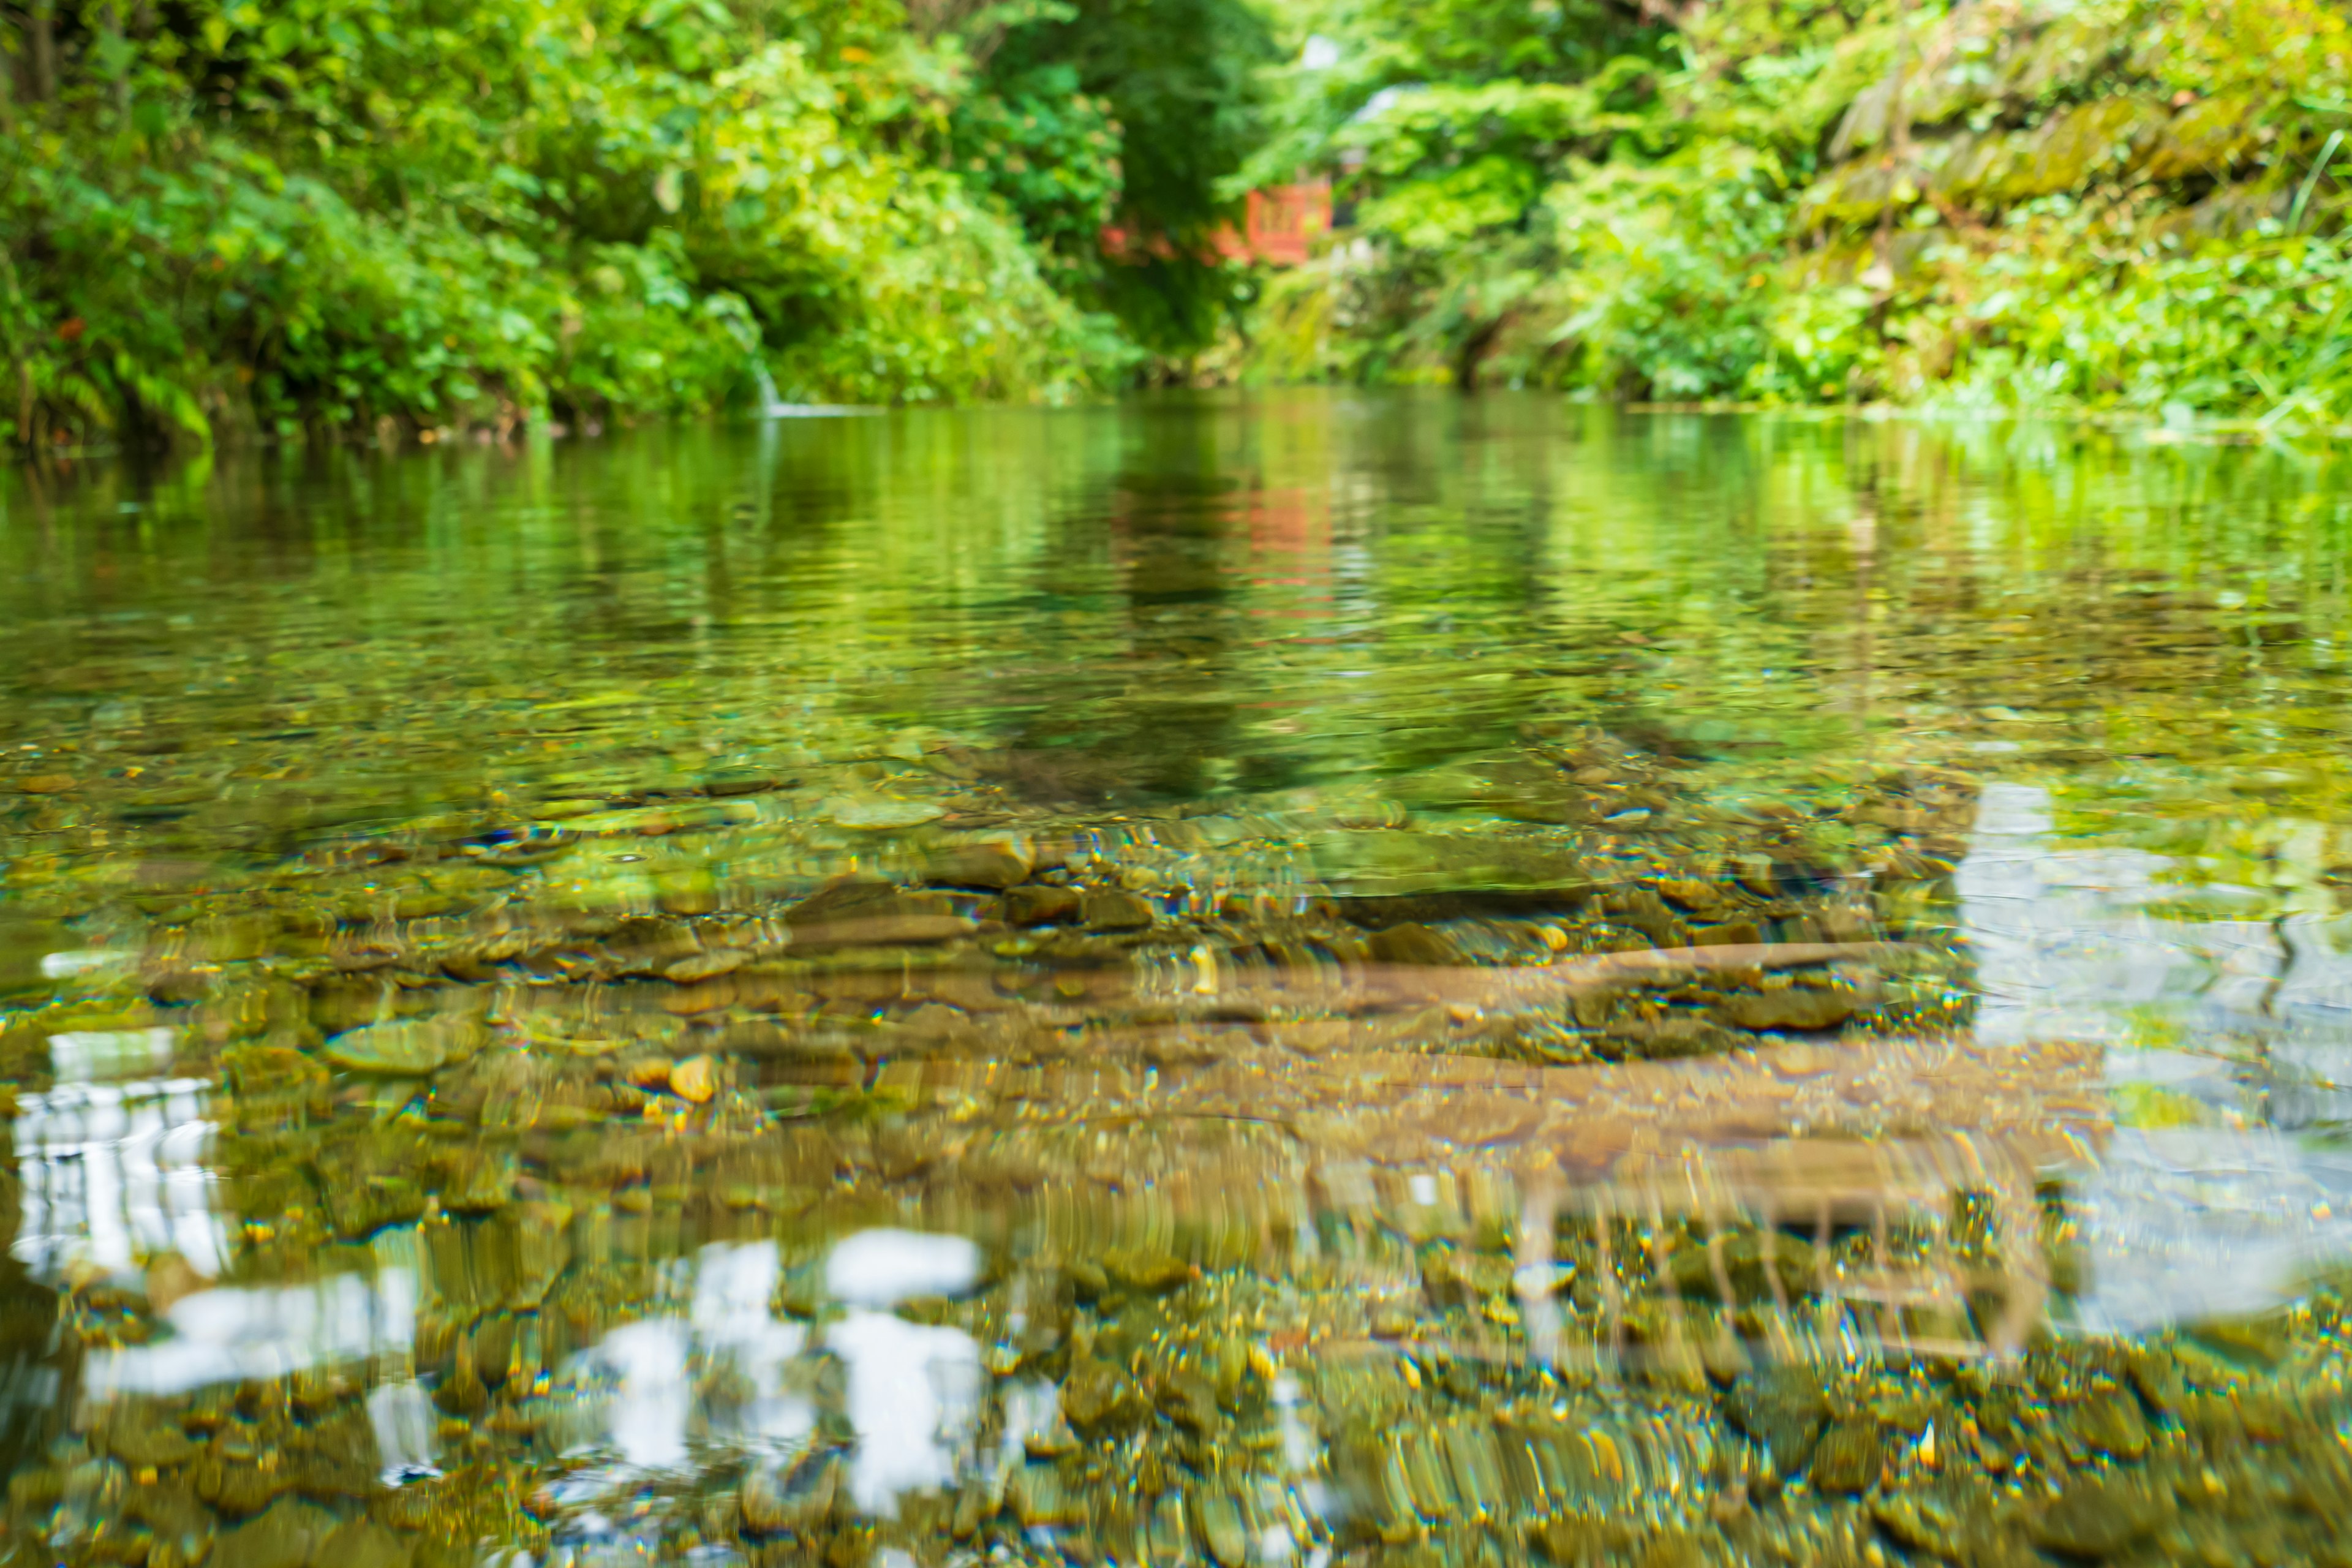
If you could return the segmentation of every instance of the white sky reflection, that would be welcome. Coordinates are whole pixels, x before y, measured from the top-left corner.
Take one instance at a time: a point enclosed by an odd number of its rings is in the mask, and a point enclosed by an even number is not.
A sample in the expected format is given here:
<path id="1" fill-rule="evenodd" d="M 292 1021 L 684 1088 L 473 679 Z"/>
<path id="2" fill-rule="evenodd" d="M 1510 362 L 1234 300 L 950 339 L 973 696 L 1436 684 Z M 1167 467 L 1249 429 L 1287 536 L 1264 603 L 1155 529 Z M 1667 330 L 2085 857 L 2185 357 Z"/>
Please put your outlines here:
<path id="1" fill-rule="evenodd" d="M 649 1319 L 614 1330 L 577 1361 L 571 1374 L 580 1396 L 602 1402 L 601 1430 L 624 1468 L 567 1492 L 583 1501 L 635 1472 L 677 1469 L 692 1465 L 698 1440 L 784 1457 L 800 1450 L 817 1429 L 814 1378 L 803 1375 L 824 1353 L 838 1358 L 845 1373 L 845 1415 L 856 1444 L 847 1457 L 852 1499 L 866 1512 L 888 1516 L 907 1491 L 951 1484 L 978 1415 L 983 1388 L 979 1346 L 961 1330 L 909 1323 L 886 1309 L 910 1297 L 967 1290 L 979 1278 L 980 1252 L 967 1238 L 877 1229 L 845 1237 L 827 1258 L 826 1281 L 847 1310 L 814 1335 L 807 1325 L 776 1317 L 771 1304 L 782 1272 L 774 1243 L 713 1244 L 698 1254 L 691 1303 L 685 1318 Z"/>
<path id="2" fill-rule="evenodd" d="M 129 1271 L 166 1252 L 176 1252 L 204 1277 L 216 1276 L 224 1268 L 227 1226 L 212 1206 L 217 1186 L 205 1162 L 215 1127 L 203 1111 L 204 1081 L 176 1079 L 107 1083 L 63 1081 L 47 1092 L 22 1097 L 12 1133 L 23 1188 L 21 1221 L 11 1251 L 37 1277 L 55 1280 L 77 1264 L 111 1273 Z"/>
<path id="3" fill-rule="evenodd" d="M 2352 1154 L 2317 1146 L 2267 1121 L 2263 1075 L 2352 1064 L 2352 961 L 2335 951 L 2321 921 L 2301 914 L 2284 921 L 2168 918 L 2150 907 L 2185 890 L 2169 879 L 2175 861 L 2141 849 L 2073 845 L 2056 837 L 2053 797 L 2040 786 L 1997 782 L 1984 788 L 1969 852 L 1955 874 L 1963 933 L 1977 964 L 1979 1037 L 1994 1044 L 2067 1037 L 2107 1044 L 2106 1075 L 2122 1125 L 2068 1200 L 2085 1242 L 2087 1285 L 2075 1304 L 2076 1324 L 2087 1331 L 2140 1332 L 2216 1315 L 2258 1311 L 2298 1294 L 2315 1267 L 2352 1255 Z M 2133 1097 L 2152 1090 L 2168 1097 L 2169 1113 L 2191 1125 L 2134 1125 Z"/>
<path id="4" fill-rule="evenodd" d="M 220 1288 L 194 1292 L 173 1302 L 163 1315 L 172 1333 L 152 1343 L 95 1352 L 85 1370 L 85 1391 L 95 1399 L 131 1394 L 173 1394 L 222 1383 L 278 1378 L 315 1366 L 406 1351 L 414 1343 L 417 1299 L 415 1276 L 405 1269 L 384 1269 L 372 1280 L 356 1274 L 339 1275 L 300 1285 L 272 1288 Z"/>

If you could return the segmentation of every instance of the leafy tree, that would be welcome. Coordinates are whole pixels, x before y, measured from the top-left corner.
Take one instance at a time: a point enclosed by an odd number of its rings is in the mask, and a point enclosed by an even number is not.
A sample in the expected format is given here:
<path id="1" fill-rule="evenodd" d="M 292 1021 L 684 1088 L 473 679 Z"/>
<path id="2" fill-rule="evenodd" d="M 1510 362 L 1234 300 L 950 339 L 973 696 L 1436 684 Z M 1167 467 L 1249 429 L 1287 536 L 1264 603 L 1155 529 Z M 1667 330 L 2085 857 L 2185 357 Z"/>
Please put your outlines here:
<path id="1" fill-rule="evenodd" d="M 1269 27 L 1247 0 L 1076 0 L 1035 8 L 991 41 L 978 94 L 965 109 L 961 132 L 966 159 L 985 163 L 989 148 L 1012 149 L 1021 167 L 992 178 L 1032 235 L 1048 243 L 1069 268 L 1080 298 L 1113 312 L 1137 342 L 1161 354 L 1189 354 L 1211 342 L 1247 289 L 1244 275 L 1216 258 L 1213 232 L 1240 217 L 1239 194 L 1224 188 L 1251 150 L 1257 132 L 1257 73 L 1275 58 Z M 1123 255 L 1105 258 L 1097 240 L 1106 216 L 1135 241 Z"/>
<path id="2" fill-rule="evenodd" d="M 2352 50 L 2340 10 L 2308 0 L 1871 0 L 1838 6 L 1797 0 L 1504 5 L 1485 0 L 1313 0 L 1292 16 L 1292 41 L 1321 34 L 1320 55 L 1277 74 L 1270 142 L 1242 179 L 1309 161 L 1335 173 L 1361 220 L 1350 241 L 1271 289 L 1257 363 L 1263 374 L 1554 384 L 1613 395 L 1807 401 L 1871 399 L 2259 416 L 2272 426 L 2352 421 L 2341 186 L 2352 130 Z"/>
<path id="3" fill-rule="evenodd" d="M 0 347 L 14 395 L 0 398 L 0 436 L 43 441 L 102 432 L 206 441 L 219 433 L 595 418 L 706 408 L 748 394 L 762 361 L 787 395 L 856 401 L 1061 395 L 1118 379 L 1134 358 L 1114 325 L 1058 293 L 1039 249 L 990 192 L 948 167 L 950 121 L 970 87 L 971 65 L 954 40 L 924 39 L 889 0 L 818 5 L 788 0 L 22 0 L 0 33 L 15 71 L 0 135 Z"/>

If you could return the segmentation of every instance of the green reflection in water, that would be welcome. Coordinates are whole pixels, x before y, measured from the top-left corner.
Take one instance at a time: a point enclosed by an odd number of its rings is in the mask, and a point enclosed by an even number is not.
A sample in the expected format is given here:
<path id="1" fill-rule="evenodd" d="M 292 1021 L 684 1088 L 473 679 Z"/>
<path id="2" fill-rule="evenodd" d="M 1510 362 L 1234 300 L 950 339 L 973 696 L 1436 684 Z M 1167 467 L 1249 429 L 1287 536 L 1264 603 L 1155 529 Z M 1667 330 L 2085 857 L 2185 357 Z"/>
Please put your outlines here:
<path id="1" fill-rule="evenodd" d="M 16 1558 L 181 1567 L 611 1559 L 1173 1562 L 2320 1559 L 2346 1489 L 2337 1265 L 2352 1218 L 2340 824 L 2346 505 L 2327 466 L 2053 428 L 1628 416 L 1537 400 L 1286 395 L 647 433 L 606 446 L 263 462 L 171 475 L 17 475 L 0 501 L 0 1071 L 16 1088 L 0 1396 Z"/>

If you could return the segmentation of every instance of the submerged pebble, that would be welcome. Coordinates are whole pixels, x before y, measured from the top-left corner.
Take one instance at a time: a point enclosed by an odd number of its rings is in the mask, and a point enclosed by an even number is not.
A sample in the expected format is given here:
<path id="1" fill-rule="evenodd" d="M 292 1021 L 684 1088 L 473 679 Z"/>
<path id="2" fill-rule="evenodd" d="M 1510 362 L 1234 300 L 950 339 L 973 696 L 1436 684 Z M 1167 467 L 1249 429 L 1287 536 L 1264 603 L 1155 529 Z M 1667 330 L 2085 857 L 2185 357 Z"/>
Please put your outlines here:
<path id="1" fill-rule="evenodd" d="M 676 1064 L 667 1073 L 667 1086 L 684 1100 L 698 1104 L 709 1101 L 718 1089 L 718 1066 L 709 1056 L 698 1056 Z"/>
<path id="2" fill-rule="evenodd" d="M 935 821 L 945 814 L 942 807 L 928 802 L 881 797 L 849 797 L 828 802 L 826 809 L 829 820 L 841 826 L 866 830 L 890 830 L 908 828 Z"/>
<path id="3" fill-rule="evenodd" d="M 332 1062 L 352 1071 L 402 1076 L 422 1076 L 471 1056 L 481 1046 L 484 1037 L 478 1024 L 439 1019 L 417 1019 L 366 1026 L 337 1034 L 327 1040 L 322 1052 Z"/>
<path id="4" fill-rule="evenodd" d="M 1227 548 L 1122 500 L 1116 563 L 1052 545 L 1046 673 L 951 626 L 915 661 L 888 615 L 829 627 L 854 662 L 801 677 L 755 645 L 765 568 L 749 552 L 646 585 L 632 542 L 544 506 L 603 549 L 594 605 L 545 638 L 410 637 L 399 673 L 243 595 L 271 659 L 267 701 L 178 647 L 132 670 L 135 623 L 18 662 L 25 713 L 92 684 L 153 685 L 144 717 L 18 763 L 0 797 L 0 1036 L 16 1168 L 0 1353 L 16 1454 L 5 1527 L 66 1568 L 464 1568 L 468 1564 L 1331 1563 L 2326 1562 L 2345 1498 L 2346 1308 L 2338 1281 L 2214 1282 L 2229 1318 L 2167 1305 L 2228 1228 L 2150 1287 L 2088 1193 L 2144 1122 L 2188 1145 L 2277 1104 L 2328 1125 L 2328 1068 L 2298 1035 L 2262 1067 L 2118 1092 L 2116 1050 L 1975 1030 L 1984 975 L 2043 936 L 2239 952 L 2304 1029 L 2326 987 L 2342 834 L 2297 778 L 2326 776 L 2326 670 L 2272 638 L 2317 578 L 2221 614 L 2155 549 L 1966 575 L 1961 525 L 1908 500 L 1887 515 L 1938 543 L 1934 573 L 1904 568 L 1891 520 L 1860 597 L 1837 533 L 1744 525 L 1776 550 L 1729 562 L 1597 533 L 1521 643 L 1504 615 L 1439 625 L 1475 576 L 1384 576 L 1378 526 L 1328 555 L 1319 479 L 1297 552 L 1284 488 L 1192 519 L 1300 558 L 1301 594 L 1244 582 L 1149 602 L 1122 589 Z M 2108 755 L 2082 710 L 1945 701 L 1952 679 L 1999 685 L 2062 643 L 2070 672 L 2195 648 L 2192 715 L 2147 684 L 2126 817 L 2179 836 L 2084 861 L 2060 816 L 2113 808 L 2067 756 Z M 2326 1161 L 2262 1154 L 2259 1255 L 2325 1259 L 2342 1238 Z M 2180 816 L 2210 739 L 2284 691 L 2318 719 L 2256 737 L 2223 834 Z M 2184 916 L 2141 894 L 2206 862 L 2244 908 Z M 749 616 L 698 611 L 693 659 L 647 628 L 724 575 Z M 1822 447 L 1803 488 L 1846 495 L 1862 466 Z M 2220 1038 L 2247 997 L 2203 988 L 2197 1026 Z M 352 581 L 390 592 L 383 554 Z M 1641 592 L 1579 597 L 1628 572 Z"/>

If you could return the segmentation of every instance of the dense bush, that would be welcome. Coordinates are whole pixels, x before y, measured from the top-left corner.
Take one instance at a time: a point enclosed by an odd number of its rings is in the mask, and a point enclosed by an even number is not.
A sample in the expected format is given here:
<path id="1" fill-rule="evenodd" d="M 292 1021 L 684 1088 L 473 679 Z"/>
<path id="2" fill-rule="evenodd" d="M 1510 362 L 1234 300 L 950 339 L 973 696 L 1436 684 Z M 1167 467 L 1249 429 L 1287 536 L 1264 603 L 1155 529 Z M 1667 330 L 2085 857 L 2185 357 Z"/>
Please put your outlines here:
<path id="1" fill-rule="evenodd" d="M 971 37 L 1011 46 L 1076 14 L 1067 7 L 914 21 L 890 0 L 25 0 L 0 11 L 0 437 L 49 442 L 100 433 L 202 441 L 227 433 L 488 424 L 702 410 L 750 395 L 764 370 L 786 398 L 860 401 L 1055 397 L 1118 382 L 1141 360 L 1137 337 L 1081 266 L 1105 217 L 1122 209 L 1121 153 L 1107 100 L 1069 98 L 1080 68 L 1028 47 L 1026 90 L 1064 120 L 1032 138 L 1051 190 L 1023 184 L 1013 100 L 976 76 Z"/>
<path id="2" fill-rule="evenodd" d="M 2311 0 L 1870 0 L 1844 5 L 1744 0 L 1680 5 L 1475 0 L 1306 0 L 1292 41 L 1321 40 L 1281 77 L 1275 119 L 1284 129 L 1242 181 L 1307 162 L 1333 172 L 1360 226 L 1320 263 L 1275 287 L 1256 357 L 1265 374 L 1517 382 L 1640 397 L 1906 401 L 2258 416 L 2275 424 L 2352 422 L 2338 174 L 2352 167 L 2352 44 L 2341 12 Z"/>
<path id="3" fill-rule="evenodd" d="M 591 420 L 709 409 L 765 394 L 814 402 L 1059 397 L 1111 387 L 1233 340 L 1266 377 L 1555 386 L 1602 396 L 2083 407 L 2259 417 L 2273 427 L 2352 423 L 2344 178 L 2352 167 L 2352 27 L 2316 0 L 0 0 L 0 438 L 205 441 L 226 435 Z M 1266 278 L 1219 259 L 1214 237 L 1247 188 L 1330 174 L 1356 223 L 1308 268 Z"/>
<path id="4" fill-rule="evenodd" d="M 1048 246 L 1075 297 L 1116 318 L 1140 346 L 1158 355 L 1184 358 L 1209 345 L 1234 327 L 1251 298 L 1249 272 L 1220 259 L 1214 232 L 1236 216 L 1238 189 L 1221 196 L 1216 186 L 1247 158 L 1256 140 L 1256 73 L 1276 57 L 1272 37 L 1255 0 L 1032 0 L 1028 25 L 1012 29 L 987 54 L 976 102 L 1001 107 L 992 121 L 970 114 L 969 159 L 1000 168 L 995 183 L 1033 236 Z M 1105 256 L 1088 222 L 1098 211 L 1125 231 L 1130 241 L 1118 254 Z M 1116 190 L 1091 203 L 1086 194 L 1108 184 Z M 1101 150 L 1115 151 L 1104 180 Z"/>

